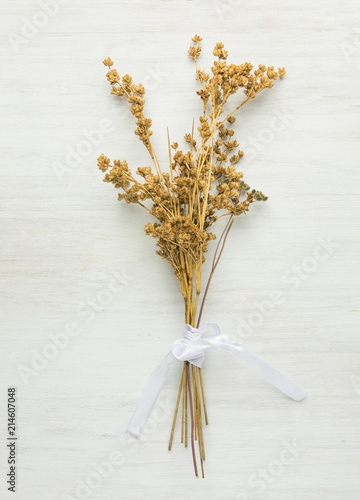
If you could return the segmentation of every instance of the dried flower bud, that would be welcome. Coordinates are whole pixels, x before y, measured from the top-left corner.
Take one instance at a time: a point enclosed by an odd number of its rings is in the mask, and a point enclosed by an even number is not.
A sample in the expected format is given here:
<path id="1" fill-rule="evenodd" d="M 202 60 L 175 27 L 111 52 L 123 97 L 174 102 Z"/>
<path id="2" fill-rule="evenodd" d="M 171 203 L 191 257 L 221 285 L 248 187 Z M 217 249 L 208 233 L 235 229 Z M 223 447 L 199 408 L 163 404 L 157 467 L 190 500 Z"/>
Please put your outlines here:
<path id="1" fill-rule="evenodd" d="M 109 56 L 108 58 L 106 58 L 102 61 L 104 65 L 109 67 L 110 68 L 113 64 L 113 62 Z"/>
<path id="2" fill-rule="evenodd" d="M 279 77 L 282 79 L 284 78 L 286 71 L 284 67 L 282 68 L 278 68 Z"/>

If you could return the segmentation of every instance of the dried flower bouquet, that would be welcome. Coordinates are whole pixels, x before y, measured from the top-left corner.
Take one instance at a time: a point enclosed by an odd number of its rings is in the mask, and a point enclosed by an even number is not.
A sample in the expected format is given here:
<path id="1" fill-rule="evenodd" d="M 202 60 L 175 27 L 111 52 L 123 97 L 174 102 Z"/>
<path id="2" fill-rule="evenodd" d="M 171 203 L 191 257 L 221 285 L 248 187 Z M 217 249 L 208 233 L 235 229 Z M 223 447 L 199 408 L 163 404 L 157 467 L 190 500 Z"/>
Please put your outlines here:
<path id="1" fill-rule="evenodd" d="M 102 62 L 108 67 L 107 78 L 111 85 L 111 93 L 130 102 L 132 115 L 137 119 L 135 133 L 148 150 L 153 166 L 139 167 L 134 175 L 125 160 L 115 160 L 112 165 L 109 158 L 102 154 L 98 159 L 98 166 L 105 174 L 104 181 L 111 183 L 120 191 L 118 198 L 138 205 L 148 211 L 153 221 L 146 224 L 145 233 L 157 239 L 157 254 L 170 264 L 179 283 L 185 306 L 185 323 L 191 327 L 187 334 L 189 338 L 200 329 L 203 310 L 210 283 L 223 251 L 227 237 L 236 217 L 246 213 L 254 202 L 266 201 L 267 197 L 260 191 L 250 188 L 243 179 L 243 173 L 235 168 L 243 155 L 234 136 L 235 112 L 265 89 L 271 88 L 278 77 L 283 78 L 286 69 L 262 66 L 254 70 L 252 64 L 247 62 L 239 65 L 227 63 L 228 54 L 222 43 L 216 43 L 213 53 L 216 58 L 209 74 L 198 66 L 201 37 L 195 34 L 188 55 L 195 63 L 197 80 L 200 88 L 197 92 L 202 102 L 202 110 L 196 130 L 193 122 L 191 133 L 185 134 L 186 151 L 180 149 L 177 142 L 171 143 L 168 135 L 169 164 L 166 172 L 161 166 L 151 141 L 151 119 L 144 117 L 145 89 L 141 84 L 135 84 L 128 74 L 120 78 L 109 57 Z M 184 361 L 169 444 L 169 451 L 172 447 L 175 425 L 180 407 L 181 415 L 181 442 L 187 446 L 191 441 L 194 469 L 197 477 L 198 473 L 195 446 L 195 440 L 198 445 L 202 476 L 204 477 L 203 463 L 205 459 L 203 425 L 208 423 L 201 364 L 194 364 L 188 359 Z M 209 241 L 217 238 L 209 229 L 221 217 L 229 217 L 216 246 L 210 274 L 202 291 L 202 270 Z M 233 95 L 241 91 L 242 98 L 235 101 L 231 112 L 225 112 L 225 106 Z"/>

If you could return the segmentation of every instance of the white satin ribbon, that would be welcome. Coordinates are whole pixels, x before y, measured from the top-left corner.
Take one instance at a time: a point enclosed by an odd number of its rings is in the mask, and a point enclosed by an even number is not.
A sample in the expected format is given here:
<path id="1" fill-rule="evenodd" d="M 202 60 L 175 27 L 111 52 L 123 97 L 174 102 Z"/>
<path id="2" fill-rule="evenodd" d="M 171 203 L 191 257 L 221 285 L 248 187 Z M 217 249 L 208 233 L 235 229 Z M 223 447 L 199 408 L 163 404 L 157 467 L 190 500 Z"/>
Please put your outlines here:
<path id="1" fill-rule="evenodd" d="M 265 380 L 295 401 L 300 401 L 306 397 L 307 393 L 300 387 L 283 374 L 260 359 L 241 345 L 229 339 L 226 335 L 222 334 L 219 326 L 214 323 L 204 323 L 198 329 L 186 324 L 182 339 L 177 340 L 172 344 L 172 349 L 155 370 L 150 377 L 142 393 L 126 429 L 132 436 L 139 437 L 154 404 L 172 366 L 180 362 L 187 361 L 201 369 L 205 356 L 206 349 L 223 348 L 229 350 L 248 364 Z M 201 337 L 211 327 L 216 333 L 206 337 Z"/>

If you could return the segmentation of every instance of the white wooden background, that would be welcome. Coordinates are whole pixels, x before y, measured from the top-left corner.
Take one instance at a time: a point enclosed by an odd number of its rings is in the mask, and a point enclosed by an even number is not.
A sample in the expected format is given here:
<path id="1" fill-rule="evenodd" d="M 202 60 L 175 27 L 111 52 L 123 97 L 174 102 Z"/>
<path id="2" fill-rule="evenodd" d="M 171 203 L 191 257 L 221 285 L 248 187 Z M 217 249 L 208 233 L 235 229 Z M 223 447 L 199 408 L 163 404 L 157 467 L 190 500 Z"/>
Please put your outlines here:
<path id="1" fill-rule="evenodd" d="M 64 500 L 86 498 L 106 500 L 218 499 L 257 500 L 356 500 L 360 499 L 359 228 L 359 137 L 360 17 L 356 0 L 246 1 L 237 0 L 137 0 L 129 1 L 1 0 L 1 389 L 0 497 L 27 500 Z M 135 207 L 119 204 L 113 187 L 103 183 L 95 161 L 100 153 L 127 160 L 133 168 L 150 164 L 144 149 L 134 134 L 133 116 L 110 94 L 102 59 L 111 56 L 121 74 L 128 73 L 147 87 L 146 115 L 153 119 L 154 143 L 166 165 L 166 126 L 179 143 L 200 111 L 192 62 L 186 56 L 192 34 L 204 36 L 202 65 L 211 66 L 213 44 L 223 40 L 233 62 L 250 62 L 287 67 L 287 77 L 242 110 L 237 123 L 237 136 L 246 154 L 241 165 L 250 184 L 268 194 L 269 200 L 235 225 L 209 295 L 204 320 L 218 322 L 228 334 L 292 377 L 310 393 L 302 404 L 288 400 L 227 352 L 209 352 L 204 369 L 210 424 L 205 434 L 207 452 L 205 481 L 194 479 L 190 452 L 179 444 L 179 430 L 171 454 L 166 450 L 181 367 L 173 369 L 140 442 L 124 437 L 123 431 L 147 378 L 182 330 L 183 302 L 169 266 L 155 255 L 155 242 L 142 233 L 147 216 Z M 18 493 L 6 493 L 6 390 L 10 384 L 18 388 Z M 282 303 L 268 304 L 278 289 Z M 68 344 L 57 349 L 53 339 L 67 340 Z M 74 150 L 81 152 L 75 159 L 68 156 Z M 320 251 L 319 238 L 327 245 Z"/>

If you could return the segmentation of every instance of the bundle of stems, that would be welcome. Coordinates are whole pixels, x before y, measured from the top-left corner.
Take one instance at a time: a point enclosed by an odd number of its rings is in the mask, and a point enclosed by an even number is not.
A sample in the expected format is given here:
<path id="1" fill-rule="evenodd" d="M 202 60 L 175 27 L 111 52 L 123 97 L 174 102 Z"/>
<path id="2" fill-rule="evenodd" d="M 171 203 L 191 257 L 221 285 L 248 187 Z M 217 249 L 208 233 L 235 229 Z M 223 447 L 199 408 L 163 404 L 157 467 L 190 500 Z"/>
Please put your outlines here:
<path id="1" fill-rule="evenodd" d="M 209 286 L 225 245 L 226 239 L 236 217 L 249 211 L 250 205 L 257 201 L 264 201 L 268 198 L 260 191 L 251 188 L 243 181 L 243 173 L 235 167 L 244 154 L 239 148 L 237 141 L 233 139 L 234 133 L 235 113 L 263 90 L 272 87 L 274 80 L 285 75 L 285 69 L 280 67 L 277 73 L 272 66 L 259 65 L 257 69 L 247 62 L 239 65 L 227 63 L 228 54 L 221 42 L 216 44 L 213 53 L 217 58 L 211 68 L 212 77 L 198 66 L 201 37 L 195 34 L 188 56 L 195 61 L 196 77 L 200 87 L 197 93 L 202 101 L 202 108 L 196 133 L 194 119 L 191 132 L 184 135 L 188 151 L 180 150 L 177 142 L 171 143 L 168 131 L 169 171 L 163 171 L 151 141 L 151 120 L 143 115 L 145 88 L 140 84 L 134 84 L 132 78 L 127 74 L 120 78 L 109 57 L 102 62 L 108 67 L 107 78 L 111 85 L 111 93 L 125 99 L 131 106 L 131 111 L 137 120 L 135 133 L 144 144 L 151 158 L 153 166 L 139 167 L 134 175 L 125 160 L 115 160 L 111 166 L 109 158 L 102 154 L 98 159 L 98 166 L 105 174 L 104 181 L 111 183 L 120 191 L 119 200 L 137 204 L 147 211 L 156 220 L 145 225 L 145 233 L 157 239 L 157 253 L 170 264 L 179 283 L 185 306 L 185 323 L 199 327 Z M 190 414 L 191 432 L 190 437 L 195 473 L 198 477 L 194 440 L 198 441 L 202 475 L 204 475 L 203 463 L 205 459 L 203 424 L 208 422 L 201 369 L 185 362 L 182 374 L 169 445 L 171 450 L 176 420 L 181 400 L 181 441 L 188 445 L 188 414 Z M 201 295 L 202 269 L 209 242 L 217 237 L 208 230 L 221 217 L 228 217 L 228 221 L 216 247 L 210 274 L 199 306 L 199 300 Z M 243 99 L 233 104 L 231 112 L 225 112 L 225 106 L 240 89 L 245 93 Z"/>
<path id="2" fill-rule="evenodd" d="M 185 361 L 183 369 L 171 431 L 168 449 L 171 450 L 178 413 L 180 400 L 182 395 L 181 440 L 187 448 L 188 440 L 188 400 L 189 404 L 191 421 L 191 442 L 194 470 L 196 477 L 199 477 L 196 458 L 194 441 L 198 440 L 202 477 L 204 478 L 204 471 L 205 451 L 203 433 L 203 423 L 208 424 L 208 420 L 204 389 L 202 374 L 201 368 L 193 365 L 189 366 L 189 362 Z M 199 328 L 204 305 L 212 278 L 221 256 L 229 232 L 235 217 L 231 215 L 220 238 L 214 254 L 211 270 L 203 296 L 197 320 L 196 327 Z M 194 403 L 192 397 L 192 393 L 194 398 Z"/>

